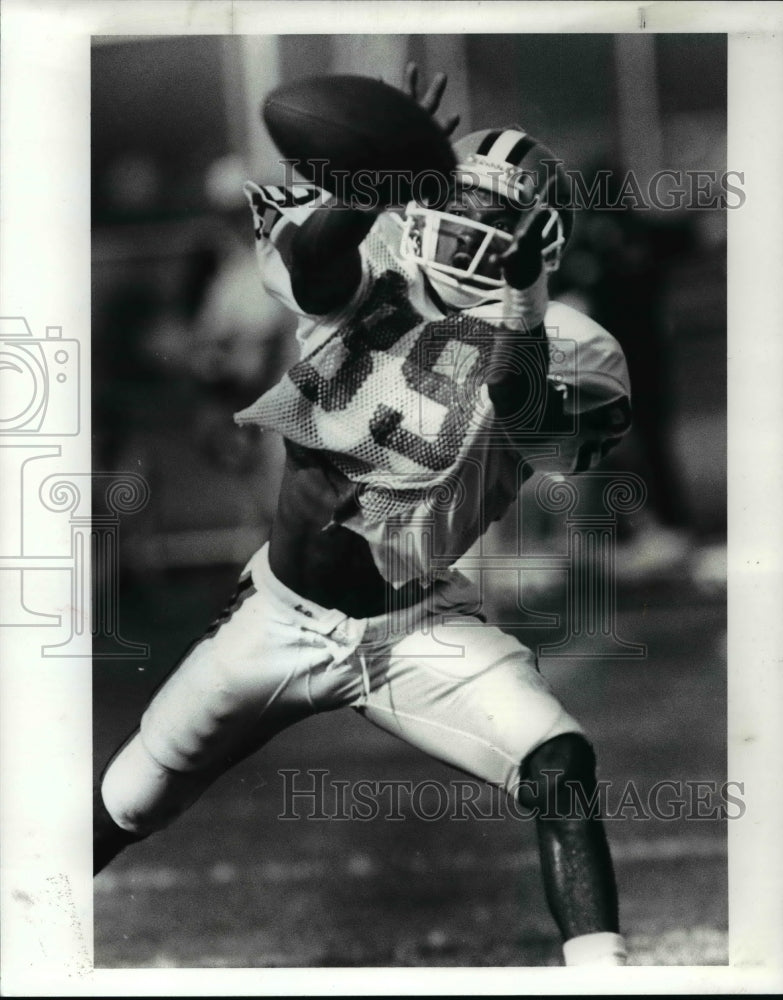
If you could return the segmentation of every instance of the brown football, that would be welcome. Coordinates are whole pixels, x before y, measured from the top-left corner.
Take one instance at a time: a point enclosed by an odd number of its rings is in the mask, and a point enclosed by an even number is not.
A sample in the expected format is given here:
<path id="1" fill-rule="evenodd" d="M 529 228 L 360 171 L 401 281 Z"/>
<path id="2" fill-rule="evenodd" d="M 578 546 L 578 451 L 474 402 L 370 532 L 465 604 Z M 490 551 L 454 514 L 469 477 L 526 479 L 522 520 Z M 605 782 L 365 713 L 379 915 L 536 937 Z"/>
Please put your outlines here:
<path id="1" fill-rule="evenodd" d="M 412 199 L 431 205 L 442 204 L 447 198 L 456 161 L 449 139 L 431 115 L 401 91 L 377 79 L 352 75 L 330 75 L 305 78 L 278 88 L 267 96 L 261 112 L 268 131 L 281 154 L 308 180 L 341 197 L 351 197 L 359 207 L 368 207 L 373 199 L 383 206 L 402 204 Z"/>

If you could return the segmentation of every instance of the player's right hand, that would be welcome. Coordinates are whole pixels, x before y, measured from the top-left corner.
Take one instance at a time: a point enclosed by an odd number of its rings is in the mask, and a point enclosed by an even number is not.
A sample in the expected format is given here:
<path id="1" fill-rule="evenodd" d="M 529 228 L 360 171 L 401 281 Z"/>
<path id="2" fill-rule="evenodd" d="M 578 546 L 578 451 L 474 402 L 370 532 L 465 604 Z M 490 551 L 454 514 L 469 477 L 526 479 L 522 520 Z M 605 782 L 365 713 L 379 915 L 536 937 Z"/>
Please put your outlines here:
<path id="1" fill-rule="evenodd" d="M 424 96 L 419 99 L 418 92 L 418 65 L 412 61 L 406 65 L 402 90 L 434 118 L 439 108 L 448 80 L 447 74 L 440 72 L 435 74 Z M 460 121 L 460 114 L 454 114 L 446 118 L 443 123 L 438 123 L 445 133 L 450 136 L 456 128 Z"/>

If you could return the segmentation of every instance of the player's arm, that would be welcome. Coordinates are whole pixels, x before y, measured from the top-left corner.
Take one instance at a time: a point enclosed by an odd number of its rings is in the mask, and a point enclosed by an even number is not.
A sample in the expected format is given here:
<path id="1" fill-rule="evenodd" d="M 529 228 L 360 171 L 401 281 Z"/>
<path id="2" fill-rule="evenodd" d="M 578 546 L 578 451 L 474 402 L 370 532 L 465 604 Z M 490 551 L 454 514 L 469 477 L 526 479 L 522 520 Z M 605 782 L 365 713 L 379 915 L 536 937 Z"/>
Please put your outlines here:
<path id="1" fill-rule="evenodd" d="M 353 209 L 336 200 L 317 209 L 297 231 L 292 240 L 290 269 L 291 287 L 295 299 L 304 312 L 313 315 L 325 315 L 345 307 L 357 292 L 362 282 L 362 260 L 359 248 L 377 219 L 379 211 Z"/>
<path id="2" fill-rule="evenodd" d="M 349 207 L 335 199 L 312 214 L 300 228 L 292 242 L 291 287 L 297 302 L 304 311 L 313 315 L 323 315 L 344 308 L 357 292 L 362 282 L 362 261 L 359 247 L 371 229 L 382 209 L 368 210 Z M 447 74 L 437 72 L 423 96 L 418 94 L 418 66 L 412 62 L 406 66 L 402 90 L 433 117 L 439 109 L 447 83 Z M 452 115 L 440 127 L 449 136 L 459 122 L 459 115 Z"/>
<path id="3" fill-rule="evenodd" d="M 514 431 L 528 432 L 538 430 L 546 412 L 550 388 L 548 383 L 549 353 L 544 321 L 548 302 L 547 278 L 542 259 L 542 234 L 550 219 L 550 211 L 543 207 L 529 213 L 521 220 L 510 248 L 501 258 L 502 272 L 506 282 L 503 301 L 503 335 L 487 383 L 489 394 L 496 412 L 502 418 L 515 417 Z"/>
<path id="4" fill-rule="evenodd" d="M 362 280 L 362 265 L 359 247 L 379 213 L 350 210 L 330 199 L 322 189 L 309 185 L 297 185 L 287 188 L 272 185 L 262 186 L 247 181 L 244 188 L 252 213 L 257 255 L 267 291 L 293 312 L 301 316 L 323 315 L 344 307 L 356 292 Z"/>

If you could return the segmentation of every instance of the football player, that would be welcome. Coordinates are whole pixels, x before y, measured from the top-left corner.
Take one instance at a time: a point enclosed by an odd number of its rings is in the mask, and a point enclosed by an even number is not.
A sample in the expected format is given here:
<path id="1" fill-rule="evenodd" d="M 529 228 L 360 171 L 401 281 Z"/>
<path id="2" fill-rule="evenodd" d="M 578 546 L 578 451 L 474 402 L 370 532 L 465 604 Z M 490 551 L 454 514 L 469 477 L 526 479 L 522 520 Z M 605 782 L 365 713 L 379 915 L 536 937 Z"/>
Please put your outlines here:
<path id="1" fill-rule="evenodd" d="M 504 789 L 536 814 L 546 897 L 564 941 L 565 964 L 624 965 L 627 951 L 619 933 L 616 886 L 601 819 L 573 811 L 572 785 L 588 800 L 595 789 L 595 754 L 580 725 L 560 704 L 538 671 L 535 653 L 485 621 L 478 590 L 452 565 L 509 505 L 536 462 L 571 473 L 590 468 L 628 427 L 630 389 L 622 353 L 611 336 L 585 316 L 547 300 L 547 273 L 556 268 L 572 221 L 569 212 L 551 206 L 556 177 L 539 175 L 549 151 L 519 127 L 472 132 L 454 146 L 459 166 L 453 201 L 444 211 L 412 203 L 404 213 L 352 209 L 306 184 L 287 189 L 246 184 L 265 286 L 297 316 L 301 358 L 278 383 L 236 419 L 279 431 L 286 441 L 286 467 L 270 542 L 250 559 L 226 614 L 196 643 L 156 693 L 135 732 L 106 768 L 96 800 L 96 871 L 127 845 L 169 824 L 222 773 L 290 725 L 314 713 L 349 705 L 369 721 L 460 770 Z M 560 372 L 550 365 L 546 327 L 560 331 L 556 346 L 571 343 L 575 363 Z M 434 112 L 444 79 L 424 98 Z"/>

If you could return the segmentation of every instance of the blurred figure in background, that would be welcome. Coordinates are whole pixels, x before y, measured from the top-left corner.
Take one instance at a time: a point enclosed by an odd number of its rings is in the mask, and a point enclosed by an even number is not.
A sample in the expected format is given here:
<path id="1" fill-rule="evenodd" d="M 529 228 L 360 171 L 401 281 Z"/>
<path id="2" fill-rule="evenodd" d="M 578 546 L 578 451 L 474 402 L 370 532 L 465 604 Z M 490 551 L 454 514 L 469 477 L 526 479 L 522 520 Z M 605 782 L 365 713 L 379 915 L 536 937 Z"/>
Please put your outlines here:
<path id="1" fill-rule="evenodd" d="M 633 389 L 633 423 L 627 442 L 605 460 L 605 469 L 633 470 L 643 478 L 648 490 L 647 503 L 638 514 L 618 517 L 618 572 L 626 579 L 644 578 L 689 570 L 694 544 L 687 494 L 674 450 L 673 426 L 679 410 L 672 370 L 673 352 L 666 317 L 666 287 L 668 277 L 694 245 L 693 225 L 686 213 L 661 217 L 627 208 L 616 210 L 578 205 L 573 233 L 559 271 L 552 276 L 552 297 L 585 313 L 614 335 L 624 350 Z M 561 519 L 538 506 L 531 483 L 503 520 L 493 525 L 483 540 L 483 554 L 531 553 L 562 533 Z M 561 570 L 536 567 L 525 572 L 524 594 L 548 593 L 563 586 L 565 578 Z M 585 173 L 586 188 L 590 190 L 599 171 L 608 174 L 608 204 L 617 204 L 623 170 L 602 161 Z M 516 575 L 505 581 L 485 582 L 489 598 L 499 610 L 518 599 Z M 593 487 L 588 479 L 581 488 L 587 495 Z M 602 510 L 599 495 L 595 495 L 596 510 Z"/>
<path id="2" fill-rule="evenodd" d="M 164 222 L 177 253 L 161 253 L 155 239 L 160 220 L 151 215 L 147 228 L 129 233 L 122 251 L 132 266 L 125 268 L 122 279 L 100 299 L 96 317 L 95 465 L 106 470 L 134 470 L 146 478 L 155 501 L 127 526 L 125 568 L 143 572 L 195 565 L 240 562 L 267 537 L 282 468 L 282 444 L 275 436 L 242 432 L 232 420 L 237 401 L 250 401 L 273 384 L 291 363 L 291 319 L 258 281 L 252 230 L 248 222 L 242 188 L 245 172 L 237 156 L 218 159 L 206 170 L 203 182 L 210 214 Z"/>
<path id="3" fill-rule="evenodd" d="M 260 281 L 242 187 L 247 173 L 240 156 L 227 156 L 212 163 L 207 172 L 204 185 L 209 204 L 222 218 L 217 266 L 207 285 L 193 323 L 189 369 L 207 393 L 194 430 L 202 450 L 216 467 L 249 473 L 259 487 L 255 498 L 259 505 L 256 512 L 266 534 L 273 515 L 284 463 L 282 439 L 275 435 L 260 435 L 254 440 L 232 421 L 237 400 L 251 400 L 274 385 L 295 360 L 294 325 L 290 312 L 267 293 Z"/>
<path id="4" fill-rule="evenodd" d="M 647 505 L 632 520 L 621 518 L 617 528 L 622 546 L 620 569 L 630 576 L 684 569 L 692 550 L 690 515 L 682 475 L 673 452 L 673 421 L 676 414 L 675 387 L 671 368 L 672 350 L 665 315 L 665 292 L 668 275 L 693 245 L 693 232 L 687 216 L 680 213 L 663 216 L 627 208 L 611 211 L 590 206 L 579 212 L 572 247 L 557 278 L 556 297 L 583 309 L 602 326 L 611 330 L 625 352 L 633 389 L 633 423 L 628 449 L 619 461 L 636 466 L 648 489 Z M 586 173 L 589 188 L 600 171 L 608 174 L 609 204 L 617 203 L 620 180 L 626 173 L 602 162 Z M 608 467 L 619 460 L 613 456 L 607 462 Z"/>

